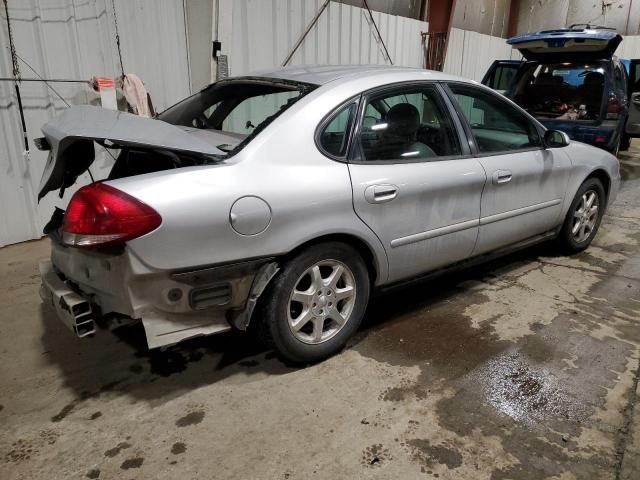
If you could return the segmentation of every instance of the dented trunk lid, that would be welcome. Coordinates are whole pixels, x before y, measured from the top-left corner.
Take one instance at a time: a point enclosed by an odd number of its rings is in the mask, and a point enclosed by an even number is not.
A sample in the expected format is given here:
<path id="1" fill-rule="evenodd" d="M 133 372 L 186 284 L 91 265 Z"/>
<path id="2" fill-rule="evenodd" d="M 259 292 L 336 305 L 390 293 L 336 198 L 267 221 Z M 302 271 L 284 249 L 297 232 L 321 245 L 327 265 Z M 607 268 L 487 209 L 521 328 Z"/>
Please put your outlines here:
<path id="1" fill-rule="evenodd" d="M 75 106 L 65 111 L 42 127 L 42 131 L 50 146 L 50 150 L 39 188 L 38 201 L 50 192 L 73 185 L 79 176 L 88 169 L 95 159 L 94 141 L 112 148 L 132 147 L 165 150 L 209 158 L 213 162 L 220 159 L 227 154 L 228 150 L 241 142 L 244 136 L 212 130 L 203 130 L 173 125 L 158 119 L 140 117 L 129 113 L 111 110 L 93 106 Z M 217 147 L 225 145 L 224 151 Z"/>

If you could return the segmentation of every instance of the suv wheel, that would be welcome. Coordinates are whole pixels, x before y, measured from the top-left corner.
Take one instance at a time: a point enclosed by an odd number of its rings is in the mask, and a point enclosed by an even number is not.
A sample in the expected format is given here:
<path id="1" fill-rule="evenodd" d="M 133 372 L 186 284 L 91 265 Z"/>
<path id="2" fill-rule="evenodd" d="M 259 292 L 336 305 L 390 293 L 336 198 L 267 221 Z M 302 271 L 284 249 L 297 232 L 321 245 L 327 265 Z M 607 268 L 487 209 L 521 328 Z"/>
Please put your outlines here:
<path id="1" fill-rule="evenodd" d="M 296 363 L 309 363 L 318 361 L 337 353 L 358 328 L 363 318 L 369 298 L 369 275 L 363 259 L 355 249 L 346 244 L 334 242 L 312 246 L 286 262 L 268 290 L 263 295 L 263 314 L 257 325 L 261 339 L 267 346 L 273 347 L 283 359 Z"/>
<path id="2" fill-rule="evenodd" d="M 599 227 L 604 211 L 606 199 L 604 189 L 599 179 L 591 178 L 585 181 L 578 190 L 570 207 L 561 231 L 559 236 L 559 240 L 564 250 L 568 253 L 576 253 L 582 251 L 588 247 L 592 241 Z"/>

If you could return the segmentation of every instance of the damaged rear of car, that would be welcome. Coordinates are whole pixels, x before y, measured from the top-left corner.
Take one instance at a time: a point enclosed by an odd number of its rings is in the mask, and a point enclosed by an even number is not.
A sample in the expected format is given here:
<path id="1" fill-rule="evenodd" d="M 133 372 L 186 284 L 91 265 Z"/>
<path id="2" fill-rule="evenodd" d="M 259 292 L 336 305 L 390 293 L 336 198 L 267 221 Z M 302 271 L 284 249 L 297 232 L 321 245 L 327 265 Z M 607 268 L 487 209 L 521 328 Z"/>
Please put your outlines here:
<path id="1" fill-rule="evenodd" d="M 193 235 L 214 243 L 221 233 L 215 227 L 228 222 L 229 210 L 222 208 L 227 199 L 221 186 L 238 181 L 232 167 L 237 164 L 236 155 L 276 118 L 316 87 L 309 84 L 279 79 L 246 77 L 218 82 L 172 107 L 154 119 L 88 106 L 73 107 L 42 127 L 44 137 L 37 142 L 40 148 L 50 150 L 37 199 L 56 191 L 62 195 L 94 161 L 96 143 L 114 153 L 115 162 L 107 179 L 82 187 L 74 194 L 65 212 L 57 208 L 45 229 L 52 242 L 51 260 L 41 262 L 42 298 L 51 304 L 65 324 L 80 338 L 94 333 L 97 326 L 113 327 L 142 320 L 149 348 L 173 344 L 190 337 L 225 331 L 235 326 L 245 329 L 257 298 L 278 268 L 272 258 L 266 257 L 239 263 L 224 261 L 209 266 L 205 256 L 196 252 L 177 254 L 183 249 L 189 250 L 189 240 L 180 246 L 167 239 L 179 233 L 181 220 L 195 214 L 198 209 L 211 210 L 203 232 L 184 231 L 185 237 Z M 212 181 L 193 182 L 199 171 L 207 170 Z M 260 203 L 249 200 L 246 206 L 249 211 Z M 157 237 L 152 249 L 144 238 Z"/>

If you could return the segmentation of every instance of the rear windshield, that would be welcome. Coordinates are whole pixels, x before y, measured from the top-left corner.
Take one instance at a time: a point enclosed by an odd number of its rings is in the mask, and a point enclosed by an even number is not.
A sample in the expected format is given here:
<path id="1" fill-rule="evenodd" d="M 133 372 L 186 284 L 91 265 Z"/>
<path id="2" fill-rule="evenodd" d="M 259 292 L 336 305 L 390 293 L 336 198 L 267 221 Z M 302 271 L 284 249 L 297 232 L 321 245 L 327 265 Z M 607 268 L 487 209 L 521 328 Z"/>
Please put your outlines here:
<path id="1" fill-rule="evenodd" d="M 514 100 L 531 114 L 539 118 L 563 120 L 596 120 L 600 117 L 605 80 L 605 71 L 604 64 L 600 62 L 589 63 L 563 62 L 565 63 L 539 64 L 530 66 L 521 79 Z"/>
<path id="2" fill-rule="evenodd" d="M 316 87 L 310 84 L 273 79 L 251 78 L 241 78 L 217 82 L 168 109 L 159 115 L 158 119 L 176 125 L 206 130 L 219 130 L 243 141 L 239 145 L 219 145 L 221 149 L 229 152 L 238 150 L 288 108 Z"/>

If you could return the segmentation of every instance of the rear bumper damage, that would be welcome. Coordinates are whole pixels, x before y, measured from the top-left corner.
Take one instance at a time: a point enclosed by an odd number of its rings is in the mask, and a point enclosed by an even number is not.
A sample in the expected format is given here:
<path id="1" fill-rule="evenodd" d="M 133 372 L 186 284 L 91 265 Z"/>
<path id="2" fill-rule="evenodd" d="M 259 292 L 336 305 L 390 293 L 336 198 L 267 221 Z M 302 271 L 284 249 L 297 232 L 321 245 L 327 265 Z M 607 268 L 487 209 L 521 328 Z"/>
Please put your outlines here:
<path id="1" fill-rule="evenodd" d="M 51 260 L 41 262 L 41 296 L 46 303 L 50 303 L 63 323 L 80 338 L 95 332 L 97 325 L 116 325 L 132 321 L 141 321 L 144 327 L 148 348 L 156 348 L 170 345 L 192 337 L 223 332 L 234 327 L 243 330 L 247 328 L 257 299 L 279 268 L 273 259 L 262 259 L 234 264 L 170 272 L 153 270 L 146 266 L 127 250 L 117 255 L 110 255 L 66 247 L 53 240 Z"/>

